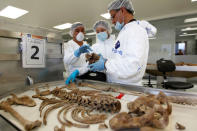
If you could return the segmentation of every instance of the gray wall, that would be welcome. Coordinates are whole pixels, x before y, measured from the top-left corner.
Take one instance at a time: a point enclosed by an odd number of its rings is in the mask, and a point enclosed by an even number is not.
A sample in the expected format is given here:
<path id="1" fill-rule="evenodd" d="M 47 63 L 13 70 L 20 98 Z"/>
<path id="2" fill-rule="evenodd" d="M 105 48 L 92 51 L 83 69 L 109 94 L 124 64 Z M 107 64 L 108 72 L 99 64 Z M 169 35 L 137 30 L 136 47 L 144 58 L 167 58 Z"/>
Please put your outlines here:
<path id="1" fill-rule="evenodd" d="M 175 51 L 175 23 L 174 19 L 164 19 L 166 20 L 153 21 L 149 23 L 153 24 L 156 27 L 158 31 L 156 37 L 156 39 L 151 39 L 150 41 L 150 45 L 149 56 L 148 63 L 156 63 L 157 60 L 161 58 L 169 59 L 174 60 L 175 60 L 174 49 Z"/>
<path id="2" fill-rule="evenodd" d="M 20 60 L 4 61 L 0 60 L 0 96 L 11 91 L 26 88 L 26 81 L 27 75 L 29 75 L 34 79 L 35 83 L 50 81 L 62 80 L 63 78 L 62 72 L 64 71 L 64 66 L 62 60 L 62 56 L 58 55 L 53 53 L 51 46 L 55 45 L 55 46 L 59 45 L 60 46 L 59 50 L 61 53 L 61 45 L 58 41 L 58 43 L 47 43 L 46 47 L 48 48 L 47 52 L 46 61 L 46 68 L 30 69 L 26 69 L 22 68 L 22 62 L 21 58 Z M 51 30 L 43 29 L 35 27 L 31 27 L 22 25 L 18 25 L 10 23 L 5 23 L 2 21 L 0 21 L 0 29 L 17 32 L 29 33 L 46 37 L 52 37 L 58 39 L 62 38 L 61 37 L 61 33 Z M 0 54 L 15 54 L 20 53 L 19 48 L 20 39 L 0 37 Z"/>

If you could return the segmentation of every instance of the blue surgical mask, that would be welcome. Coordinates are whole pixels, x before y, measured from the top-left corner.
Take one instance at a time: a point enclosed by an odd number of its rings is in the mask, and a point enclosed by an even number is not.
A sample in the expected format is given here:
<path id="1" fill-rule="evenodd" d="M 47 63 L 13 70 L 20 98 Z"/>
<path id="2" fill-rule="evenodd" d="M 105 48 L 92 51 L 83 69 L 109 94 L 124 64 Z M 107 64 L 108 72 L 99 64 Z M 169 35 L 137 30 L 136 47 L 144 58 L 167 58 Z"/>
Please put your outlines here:
<path id="1" fill-rule="evenodd" d="M 97 34 L 97 36 L 99 40 L 104 41 L 108 38 L 108 36 L 107 32 L 101 32 Z"/>
<path id="2" fill-rule="evenodd" d="M 119 31 L 123 28 L 124 25 L 124 16 L 122 21 L 123 21 L 121 24 L 118 20 L 116 23 L 115 28 L 118 32 Z M 122 14 L 118 14 L 118 19 L 120 19 L 120 15 L 123 15 L 121 11 L 119 12 Z"/>
<path id="3" fill-rule="evenodd" d="M 124 24 L 124 22 L 121 23 L 121 25 L 119 21 L 117 21 L 115 27 L 115 29 L 119 31 L 123 28 Z"/>

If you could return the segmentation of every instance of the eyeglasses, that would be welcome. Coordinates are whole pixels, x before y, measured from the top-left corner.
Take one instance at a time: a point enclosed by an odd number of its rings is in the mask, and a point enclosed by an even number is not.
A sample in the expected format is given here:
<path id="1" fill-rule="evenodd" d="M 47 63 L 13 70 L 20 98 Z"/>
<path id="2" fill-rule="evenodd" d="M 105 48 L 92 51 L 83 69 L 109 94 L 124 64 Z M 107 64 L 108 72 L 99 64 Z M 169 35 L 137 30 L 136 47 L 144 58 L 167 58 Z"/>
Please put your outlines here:
<path id="1" fill-rule="evenodd" d="M 112 16 L 111 15 L 111 20 L 112 20 L 116 17 L 117 13 L 121 10 L 119 9 L 115 11 L 117 12 Z"/>

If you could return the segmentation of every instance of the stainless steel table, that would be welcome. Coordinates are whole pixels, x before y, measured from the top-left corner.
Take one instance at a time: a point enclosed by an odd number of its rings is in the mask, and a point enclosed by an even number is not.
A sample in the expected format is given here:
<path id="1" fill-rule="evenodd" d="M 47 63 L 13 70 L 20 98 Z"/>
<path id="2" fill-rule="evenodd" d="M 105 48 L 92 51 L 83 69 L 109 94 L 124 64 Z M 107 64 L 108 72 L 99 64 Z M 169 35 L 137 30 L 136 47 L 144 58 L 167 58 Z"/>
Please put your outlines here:
<path id="1" fill-rule="evenodd" d="M 197 98 L 197 94 L 194 93 L 182 92 L 179 91 L 179 92 L 169 90 L 161 89 L 157 89 L 144 87 L 138 86 L 127 85 L 117 84 L 107 83 L 95 81 L 89 80 L 77 80 L 77 83 L 82 82 L 89 83 L 87 84 L 93 85 L 99 90 L 103 90 L 107 88 L 115 89 L 121 91 L 119 92 L 129 93 L 127 94 L 138 93 L 153 94 L 157 94 L 161 91 L 163 91 L 166 95 L 171 96 L 180 96 L 184 97 Z M 43 83 L 36 84 L 32 86 L 25 88 L 26 89 L 15 90 L 11 91 L 17 94 L 22 93 L 29 90 L 33 90 L 35 86 L 36 87 L 41 87 L 46 86 L 47 83 L 49 86 L 64 85 L 64 81 L 57 81 L 53 82 Z M 12 131 L 19 130 L 16 128 L 11 124 L 0 117 L 0 131 Z M 7 92 L 6 94 L 0 96 L 0 98 L 3 98 L 9 95 L 10 93 L 11 92 Z"/>

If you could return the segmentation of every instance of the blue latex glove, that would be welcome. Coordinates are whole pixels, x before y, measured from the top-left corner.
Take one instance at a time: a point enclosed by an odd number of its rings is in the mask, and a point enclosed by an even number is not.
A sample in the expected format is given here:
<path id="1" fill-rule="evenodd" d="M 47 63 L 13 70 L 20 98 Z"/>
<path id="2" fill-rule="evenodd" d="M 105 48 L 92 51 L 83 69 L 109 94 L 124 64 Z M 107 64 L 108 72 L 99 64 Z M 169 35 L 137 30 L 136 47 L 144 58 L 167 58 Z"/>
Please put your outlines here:
<path id="1" fill-rule="evenodd" d="M 65 83 L 67 85 L 69 85 L 70 81 L 74 82 L 76 78 L 79 74 L 79 69 L 78 71 L 77 69 L 73 71 L 67 79 Z"/>
<path id="2" fill-rule="evenodd" d="M 91 70 L 89 71 L 95 71 L 93 72 L 98 71 L 103 71 L 105 69 L 105 65 L 106 59 L 105 60 L 101 54 L 99 54 L 100 58 L 98 62 L 97 60 L 97 62 L 90 65 L 87 67 Z"/>
<path id="3" fill-rule="evenodd" d="M 89 45 L 84 45 L 79 48 L 80 49 L 75 50 L 74 54 L 77 58 L 78 57 L 83 53 L 88 53 L 86 52 L 92 51 L 92 50 Z"/>

